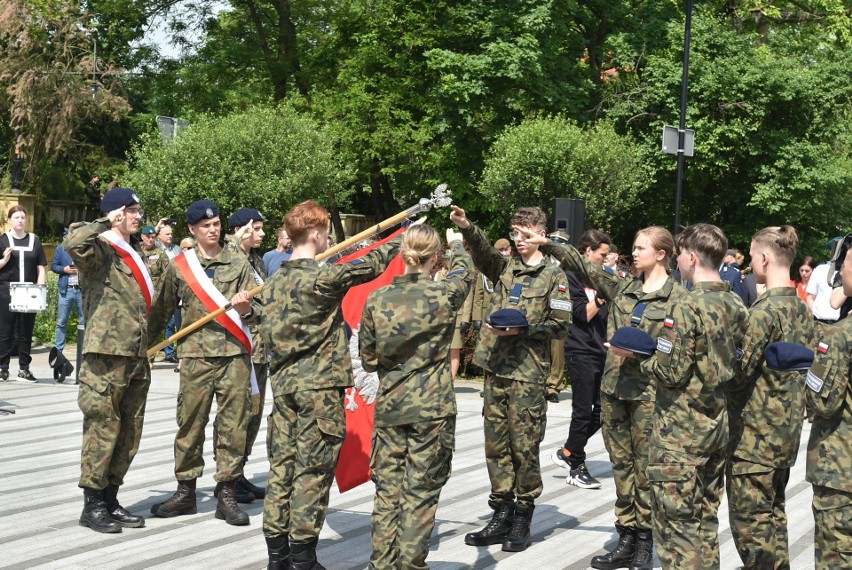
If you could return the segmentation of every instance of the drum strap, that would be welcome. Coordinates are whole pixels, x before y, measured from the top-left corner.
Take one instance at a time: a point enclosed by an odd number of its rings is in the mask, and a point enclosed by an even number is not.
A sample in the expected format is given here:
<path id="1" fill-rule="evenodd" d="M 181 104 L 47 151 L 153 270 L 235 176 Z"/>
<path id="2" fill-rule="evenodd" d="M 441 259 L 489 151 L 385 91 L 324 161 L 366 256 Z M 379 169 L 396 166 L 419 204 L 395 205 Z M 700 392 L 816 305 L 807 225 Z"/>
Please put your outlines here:
<path id="1" fill-rule="evenodd" d="M 9 244 L 12 250 L 19 252 L 18 258 L 19 272 L 19 278 L 18 283 L 24 283 L 24 253 L 33 251 L 34 247 L 34 234 L 30 233 L 27 233 L 28 239 L 27 245 L 23 246 L 16 246 L 14 242 L 14 236 L 11 231 L 7 231 L 6 235 L 9 241 Z"/>

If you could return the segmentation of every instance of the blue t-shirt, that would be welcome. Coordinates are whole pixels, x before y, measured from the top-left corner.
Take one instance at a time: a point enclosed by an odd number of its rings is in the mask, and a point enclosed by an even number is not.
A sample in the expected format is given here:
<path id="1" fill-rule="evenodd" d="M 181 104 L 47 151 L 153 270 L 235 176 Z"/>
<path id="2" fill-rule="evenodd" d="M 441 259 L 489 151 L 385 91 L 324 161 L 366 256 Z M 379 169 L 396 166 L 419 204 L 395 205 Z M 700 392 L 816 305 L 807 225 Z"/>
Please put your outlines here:
<path id="1" fill-rule="evenodd" d="M 263 256 L 263 261 L 268 277 L 271 277 L 274 272 L 278 270 L 283 262 L 290 259 L 292 250 L 289 250 L 284 252 L 280 252 L 276 250 L 267 251 Z"/>

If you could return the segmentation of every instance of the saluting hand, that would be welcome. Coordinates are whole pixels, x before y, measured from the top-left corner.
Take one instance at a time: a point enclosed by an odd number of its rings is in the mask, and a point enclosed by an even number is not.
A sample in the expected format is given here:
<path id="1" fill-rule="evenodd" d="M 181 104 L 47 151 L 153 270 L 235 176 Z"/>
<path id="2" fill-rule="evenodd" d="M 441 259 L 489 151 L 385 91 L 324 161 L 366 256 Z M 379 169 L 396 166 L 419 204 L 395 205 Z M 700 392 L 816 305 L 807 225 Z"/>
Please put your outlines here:
<path id="1" fill-rule="evenodd" d="M 521 236 L 529 245 L 544 245 L 548 242 L 548 238 L 536 230 L 531 229 L 531 228 L 513 225 L 513 230 L 521 235 Z"/>
<path id="2" fill-rule="evenodd" d="M 454 241 L 462 242 L 463 238 L 462 234 L 453 230 L 451 227 L 446 230 L 446 240 L 448 245 Z"/>
<path id="3" fill-rule="evenodd" d="M 114 226 L 118 225 L 122 223 L 125 217 L 124 211 L 126 206 L 121 206 L 121 207 L 108 213 L 107 217 L 110 222 Z"/>
<path id="4" fill-rule="evenodd" d="M 454 223 L 460 228 L 465 229 L 470 227 L 470 221 L 466 217 L 465 211 L 461 208 L 455 205 L 451 205 L 450 220 Z"/>
<path id="5" fill-rule="evenodd" d="M 235 237 L 239 244 L 250 237 L 253 230 L 253 220 L 249 220 L 249 222 L 235 231 Z"/>

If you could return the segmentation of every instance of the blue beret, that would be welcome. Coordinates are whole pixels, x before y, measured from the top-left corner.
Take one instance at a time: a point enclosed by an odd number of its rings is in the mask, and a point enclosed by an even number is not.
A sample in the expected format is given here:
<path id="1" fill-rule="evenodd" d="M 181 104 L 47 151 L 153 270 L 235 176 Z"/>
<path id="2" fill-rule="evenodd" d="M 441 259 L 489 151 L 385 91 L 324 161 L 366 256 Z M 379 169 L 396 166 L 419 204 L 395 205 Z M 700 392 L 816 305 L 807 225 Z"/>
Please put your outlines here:
<path id="1" fill-rule="evenodd" d="M 248 221 L 261 222 L 264 220 L 262 215 L 258 210 L 250 208 L 242 208 L 233 213 L 228 222 L 228 227 L 231 229 L 235 229 L 244 226 L 250 222 Z"/>
<path id="2" fill-rule="evenodd" d="M 191 203 L 187 211 L 186 218 L 188 224 L 193 225 L 205 219 L 211 219 L 219 216 L 219 211 L 217 206 L 212 201 L 206 200 L 202 200 Z"/>
<path id="3" fill-rule="evenodd" d="M 515 309 L 500 309 L 486 317 L 486 322 L 496 328 L 523 327 L 529 326 L 526 316 L 523 312 Z"/>
<path id="4" fill-rule="evenodd" d="M 128 207 L 141 203 L 138 197 L 131 189 L 118 187 L 110 190 L 103 197 L 100 208 L 102 212 L 110 212 L 123 207 Z"/>
<path id="5" fill-rule="evenodd" d="M 814 359 L 814 352 L 806 347 L 795 343 L 781 342 L 774 342 L 768 344 L 765 350 L 764 355 L 768 367 L 775 370 L 788 371 L 803 371 L 809 369 L 813 363 Z"/>
<path id="6" fill-rule="evenodd" d="M 617 329 L 613 335 L 609 342 L 613 346 L 634 352 L 635 353 L 649 356 L 655 353 L 656 348 L 656 344 L 651 336 L 646 332 L 635 327 L 628 326 Z"/>

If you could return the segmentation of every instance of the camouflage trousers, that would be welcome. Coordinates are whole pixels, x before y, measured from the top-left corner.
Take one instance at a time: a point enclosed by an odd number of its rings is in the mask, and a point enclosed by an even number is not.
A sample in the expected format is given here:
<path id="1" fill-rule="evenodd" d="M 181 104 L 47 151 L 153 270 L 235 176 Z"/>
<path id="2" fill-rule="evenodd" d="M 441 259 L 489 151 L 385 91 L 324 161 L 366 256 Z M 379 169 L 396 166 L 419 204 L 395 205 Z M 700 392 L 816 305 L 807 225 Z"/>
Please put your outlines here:
<path id="1" fill-rule="evenodd" d="M 653 423 L 654 401 L 642 401 L 622 400 L 603 392 L 601 396 L 602 414 L 602 431 L 605 444 L 611 462 L 616 493 L 615 513 L 618 525 L 622 527 L 652 529 L 651 504 L 651 487 L 647 475 L 647 470 L 649 455 L 649 444 Z"/>
<path id="2" fill-rule="evenodd" d="M 138 449 L 143 426 L 146 399 L 150 384 L 150 371 L 146 357 L 130 357 L 88 353 L 83 356 L 79 377 L 78 405 L 84 416 L 81 467 L 80 487 L 101 490 L 112 484 L 120 486 Z"/>
<path id="3" fill-rule="evenodd" d="M 852 568 L 852 493 L 830 488 L 815 485 L 813 489 L 814 495 L 812 506 L 815 522 L 815 570 L 831 570 L 841 568 Z"/>
<path id="4" fill-rule="evenodd" d="M 565 344 L 565 340 L 553 339 L 551 342 L 551 363 L 550 372 L 546 382 L 546 394 L 558 394 L 563 387 L 565 364 L 564 348 Z"/>
<path id="5" fill-rule="evenodd" d="M 725 455 L 723 451 L 703 457 L 652 451 L 647 473 L 651 484 L 653 531 L 655 546 L 663 568 L 718 569 L 720 565 L 718 533 L 718 510 L 724 489 Z"/>
<path id="6" fill-rule="evenodd" d="M 270 468 L 264 505 L 264 536 L 273 537 L 289 534 L 290 543 L 303 543 L 318 537 L 327 515 L 329 495 L 345 433 L 344 389 L 340 388 L 321 389 L 274 395 L 274 406 L 268 420 L 268 448 Z"/>
<path id="7" fill-rule="evenodd" d="M 490 503 L 502 504 L 516 500 L 519 507 L 526 508 L 533 506 L 535 499 L 540 496 L 543 489 L 538 451 L 546 429 L 546 406 L 544 385 L 540 383 L 519 382 L 494 376 L 488 376 L 484 384 L 484 417 L 485 457 L 491 484 Z"/>
<path id="8" fill-rule="evenodd" d="M 785 490 L 790 474 L 789 468 L 778 468 L 750 463 L 733 458 L 729 462 L 727 472 L 727 491 L 730 525 L 735 544 L 745 569 L 790 569 L 788 543 L 787 520 L 785 510 Z"/>
<path id="9" fill-rule="evenodd" d="M 260 402 L 260 409 L 257 415 L 248 414 L 248 423 L 246 427 L 246 445 L 244 454 L 243 463 L 247 462 L 250 455 L 253 449 L 254 444 L 258 435 L 263 416 L 268 375 L 268 363 L 254 363 L 254 367 L 259 390 Z M 218 414 L 214 421 L 213 436 L 214 460 L 216 457 L 215 450 L 218 448 Z"/>
<path id="10" fill-rule="evenodd" d="M 428 568 L 425 562 L 429 549 L 440 492 L 450 476 L 452 458 L 455 442 L 455 416 L 413 424 L 375 428 L 372 443 L 371 470 L 376 489 L 371 524 L 372 550 L 370 568 L 377 570 L 401 568 L 411 570 Z"/>
<path id="11" fill-rule="evenodd" d="M 246 431 L 250 410 L 250 357 L 246 354 L 226 357 L 184 357 L 180 374 L 180 388 L 177 400 L 177 419 L 178 429 L 174 446 L 176 479 L 181 480 L 196 479 L 202 475 L 204 466 L 203 451 L 205 432 L 214 398 L 217 404 L 216 420 L 217 434 L 214 451 L 216 466 L 214 478 L 217 482 L 230 481 L 241 476 L 246 442 Z"/>

